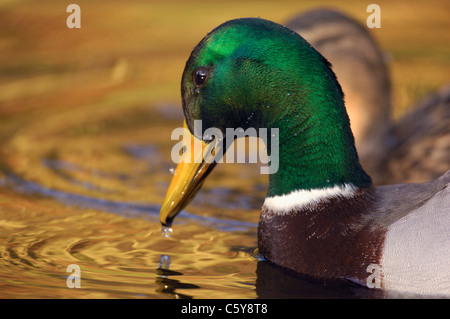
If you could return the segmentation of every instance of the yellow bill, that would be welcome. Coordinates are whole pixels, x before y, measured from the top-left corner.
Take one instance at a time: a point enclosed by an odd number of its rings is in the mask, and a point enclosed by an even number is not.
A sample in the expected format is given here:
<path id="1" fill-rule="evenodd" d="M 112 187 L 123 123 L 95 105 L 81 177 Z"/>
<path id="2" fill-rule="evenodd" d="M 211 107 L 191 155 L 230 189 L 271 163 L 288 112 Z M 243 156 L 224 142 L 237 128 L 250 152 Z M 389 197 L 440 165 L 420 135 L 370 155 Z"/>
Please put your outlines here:
<path id="1" fill-rule="evenodd" d="M 182 149 L 184 149 L 181 160 L 178 164 L 164 200 L 162 206 L 160 213 L 160 221 L 163 227 L 170 227 L 175 217 L 190 201 L 201 187 L 206 177 L 212 170 L 216 164 L 213 158 L 215 154 L 215 145 L 214 141 L 207 143 L 197 138 L 190 133 L 184 121 L 184 126 L 189 135 L 188 138 L 183 138 L 182 143 Z"/>

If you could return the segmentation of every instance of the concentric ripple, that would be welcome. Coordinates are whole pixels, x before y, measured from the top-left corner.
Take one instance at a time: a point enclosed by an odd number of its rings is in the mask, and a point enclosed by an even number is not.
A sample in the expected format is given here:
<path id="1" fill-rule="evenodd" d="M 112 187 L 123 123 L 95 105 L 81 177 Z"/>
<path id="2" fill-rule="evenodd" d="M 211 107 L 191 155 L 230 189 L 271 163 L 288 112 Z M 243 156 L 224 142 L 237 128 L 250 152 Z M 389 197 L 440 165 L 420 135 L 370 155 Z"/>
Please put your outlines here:
<path id="1" fill-rule="evenodd" d="M 324 295 L 348 297 L 366 297 L 368 293 L 340 283 L 335 291 L 304 278 L 293 277 L 255 254 L 257 221 L 264 196 L 267 175 L 259 175 L 259 167 L 246 164 L 219 164 L 190 206 L 175 220 L 172 237 L 162 237 L 158 216 L 161 203 L 171 178 L 170 170 L 174 165 L 170 159 L 170 150 L 174 141 L 170 140 L 171 131 L 181 124 L 181 118 L 166 118 L 154 108 L 142 105 L 115 107 L 106 105 L 92 109 L 88 107 L 54 114 L 24 125 L 4 140 L 0 150 L 0 297 L 49 298 L 247 298 L 280 296 L 287 297 L 320 297 Z M 80 288 L 70 288 L 67 283 L 79 278 Z"/>
<path id="2" fill-rule="evenodd" d="M 222 188 L 205 188 L 188 211 L 183 211 L 174 226 L 174 235 L 169 240 L 161 236 L 158 216 L 161 202 L 171 177 L 169 169 L 173 166 L 169 157 L 171 144 L 170 133 L 182 121 L 164 118 L 150 107 L 139 106 L 110 109 L 103 107 L 94 111 L 78 110 L 45 117 L 22 127 L 5 141 L 1 147 L 0 180 L 0 288 L 0 297 L 79 297 L 98 298 L 109 297 L 166 298 L 219 297 L 254 296 L 255 270 L 256 265 L 251 252 L 255 249 L 257 212 L 263 196 L 246 196 L 237 191 L 232 173 L 227 184 L 228 168 L 219 169 L 217 178 L 224 180 Z M 66 281 L 71 274 L 66 268 L 73 264 L 80 266 L 81 289 L 68 289 Z M 254 184 L 242 185 L 241 189 L 263 189 L 258 179 Z M 162 256 L 171 262 L 161 264 Z"/>

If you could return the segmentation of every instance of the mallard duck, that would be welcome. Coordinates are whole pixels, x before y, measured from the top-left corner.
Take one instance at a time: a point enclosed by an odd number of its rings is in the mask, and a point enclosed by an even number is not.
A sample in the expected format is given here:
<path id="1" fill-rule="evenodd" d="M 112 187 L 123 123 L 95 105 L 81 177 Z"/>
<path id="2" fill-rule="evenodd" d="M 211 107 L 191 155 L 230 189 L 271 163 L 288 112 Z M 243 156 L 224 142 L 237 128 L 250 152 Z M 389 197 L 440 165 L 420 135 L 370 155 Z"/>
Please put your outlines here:
<path id="1" fill-rule="evenodd" d="M 392 123 L 389 135 L 393 137 L 394 143 L 387 153 L 387 157 L 384 168 L 385 172 L 383 181 L 391 181 L 395 183 L 402 182 L 422 182 L 439 176 L 440 173 L 450 169 L 450 85 L 445 85 L 436 92 L 426 97 L 418 103 L 406 114 L 400 119 Z"/>
<path id="2" fill-rule="evenodd" d="M 230 145 L 205 133 L 207 128 L 214 128 L 225 134 L 226 128 L 263 128 L 279 130 L 278 160 L 268 140 L 271 162 L 278 162 L 278 169 L 269 175 L 269 187 L 262 209 L 258 226 L 258 249 L 261 256 L 274 263 L 295 272 L 321 279 L 348 279 L 366 287 L 376 271 L 379 287 L 389 290 L 426 294 L 450 294 L 450 236 L 449 195 L 450 171 L 433 181 L 422 184 L 406 184 L 375 187 L 360 164 L 344 103 L 342 90 L 327 60 L 297 33 L 276 23 L 258 18 L 243 18 L 226 22 L 213 30 L 195 47 L 186 64 L 181 85 L 183 111 L 190 139 L 186 142 L 185 159 L 179 163 L 160 211 L 160 221 L 164 229 L 170 227 L 175 217 L 195 194 L 216 164 L 211 158 L 220 153 L 220 145 Z M 189 152 L 189 147 L 196 142 L 204 151 L 200 161 L 194 158 L 196 152 Z M 202 130 L 194 130 L 196 120 L 202 120 Z"/>
<path id="3" fill-rule="evenodd" d="M 385 184 L 411 182 L 421 182 L 436 178 L 444 171 L 450 169 L 450 162 L 446 159 L 450 158 L 450 88 L 444 88 L 410 108 L 410 112 L 399 120 L 392 119 L 391 87 L 387 55 L 380 48 L 367 27 L 362 25 L 355 19 L 342 12 L 332 9 L 320 8 L 304 12 L 288 20 L 286 26 L 300 34 L 304 38 L 330 62 L 344 92 L 346 108 L 349 115 L 352 130 L 361 165 L 371 176 L 374 184 Z"/>

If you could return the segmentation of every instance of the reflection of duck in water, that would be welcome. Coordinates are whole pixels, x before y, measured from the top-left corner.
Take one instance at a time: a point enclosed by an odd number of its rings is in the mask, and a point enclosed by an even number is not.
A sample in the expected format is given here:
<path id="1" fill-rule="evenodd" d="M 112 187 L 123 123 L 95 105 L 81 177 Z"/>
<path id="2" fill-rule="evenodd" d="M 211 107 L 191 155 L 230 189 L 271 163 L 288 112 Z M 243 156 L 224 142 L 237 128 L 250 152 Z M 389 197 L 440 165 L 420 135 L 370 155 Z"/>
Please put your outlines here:
<path id="1" fill-rule="evenodd" d="M 225 135 L 226 128 L 279 128 L 279 152 L 270 154 L 273 162 L 278 160 L 279 170 L 269 176 L 269 189 L 263 206 L 258 228 L 258 246 L 260 254 L 274 263 L 302 274 L 325 279 L 347 278 L 366 286 L 367 269 L 374 264 L 382 269 L 381 284 L 384 289 L 427 294 L 450 294 L 449 266 L 450 240 L 448 236 L 450 221 L 448 214 L 450 172 L 429 183 L 382 186 L 373 187 L 371 180 L 359 163 L 340 86 L 326 59 L 301 37 L 291 30 L 266 20 L 249 18 L 229 21 L 216 28 L 197 45 L 186 64 L 182 80 L 183 107 L 187 126 L 193 135 L 194 120 L 202 120 L 204 129 L 215 127 Z M 209 156 L 220 153 L 220 144 L 191 135 L 192 141 L 199 140 L 207 155 L 201 162 L 179 163 L 160 213 L 160 222 L 167 228 L 179 212 L 196 193 L 215 164 Z"/>
<path id="2" fill-rule="evenodd" d="M 384 184 L 404 182 L 423 182 L 437 177 L 450 168 L 450 87 L 445 88 L 421 102 L 399 121 L 395 122 L 391 118 L 391 89 L 388 68 L 383 54 L 365 26 L 340 12 L 329 9 L 317 9 L 298 15 L 287 22 L 286 26 L 302 36 L 331 63 L 344 92 L 346 107 L 350 120 L 361 164 L 371 176 L 375 184 Z"/>
<path id="3" fill-rule="evenodd" d="M 166 294 L 173 297 L 177 299 L 192 299 L 193 297 L 189 295 L 183 294 L 176 291 L 178 289 L 197 289 L 201 287 L 193 284 L 185 283 L 175 279 L 170 279 L 174 276 L 179 276 L 183 274 L 176 271 L 170 270 L 170 257 L 166 255 L 162 255 L 160 258 L 159 266 L 156 272 L 158 276 L 156 282 L 158 288 L 155 292 Z"/>
<path id="4" fill-rule="evenodd" d="M 256 276 L 257 274 L 256 285 L 256 292 L 259 298 L 266 299 L 321 298 L 319 299 L 334 298 L 380 298 L 385 297 L 384 291 L 377 289 L 366 289 L 361 286 L 345 280 L 341 279 L 323 282 L 295 273 L 288 271 L 285 269 L 267 261 L 259 261 L 257 265 Z"/>
<path id="5" fill-rule="evenodd" d="M 319 281 L 294 273 L 287 272 L 284 268 L 280 267 L 265 260 L 259 260 L 257 265 L 256 274 L 256 293 L 259 298 L 281 298 L 285 299 L 294 298 L 357 298 L 382 297 L 383 293 L 378 290 L 369 290 L 343 280 L 339 280 L 334 282 L 327 282 L 326 285 Z M 204 288 L 194 284 L 183 282 L 183 273 L 170 269 L 170 257 L 166 255 L 162 255 L 160 261 L 159 266 L 156 270 L 157 275 L 156 284 L 157 287 L 156 292 L 164 294 L 171 298 L 180 299 L 193 299 L 192 295 L 180 293 L 180 290 L 189 292 L 192 289 L 200 289 Z M 251 254 L 249 246 L 242 249 L 245 254 Z"/>

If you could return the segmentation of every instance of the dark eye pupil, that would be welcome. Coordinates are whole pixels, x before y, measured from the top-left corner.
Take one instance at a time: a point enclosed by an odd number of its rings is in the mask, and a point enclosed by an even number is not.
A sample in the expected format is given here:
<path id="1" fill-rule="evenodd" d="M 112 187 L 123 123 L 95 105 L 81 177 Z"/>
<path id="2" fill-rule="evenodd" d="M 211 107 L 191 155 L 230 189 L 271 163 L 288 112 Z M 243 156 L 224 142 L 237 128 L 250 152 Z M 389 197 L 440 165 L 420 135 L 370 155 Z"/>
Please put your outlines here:
<path id="1" fill-rule="evenodd" d="M 208 73 L 207 70 L 201 69 L 196 71 L 194 79 L 197 86 L 200 86 L 206 82 L 207 77 Z"/>

